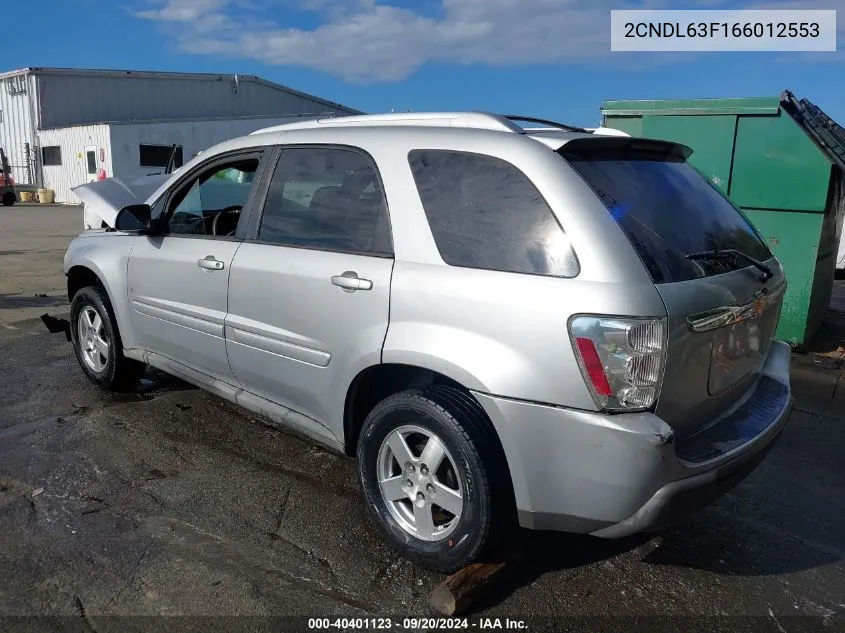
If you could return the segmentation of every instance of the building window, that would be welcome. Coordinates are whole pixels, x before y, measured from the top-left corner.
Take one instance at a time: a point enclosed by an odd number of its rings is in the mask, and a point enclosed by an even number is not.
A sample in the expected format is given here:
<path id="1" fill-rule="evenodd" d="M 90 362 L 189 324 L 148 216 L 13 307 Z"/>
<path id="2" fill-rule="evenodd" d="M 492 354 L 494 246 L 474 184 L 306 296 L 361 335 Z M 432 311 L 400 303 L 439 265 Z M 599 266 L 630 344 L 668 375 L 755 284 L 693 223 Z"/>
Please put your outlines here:
<path id="1" fill-rule="evenodd" d="M 90 175 L 95 175 L 97 171 L 96 150 L 86 150 L 86 157 L 87 173 Z"/>
<path id="2" fill-rule="evenodd" d="M 42 164 L 45 166 L 58 166 L 62 165 L 61 150 L 60 146 L 47 146 L 42 148 Z"/>
<path id="3" fill-rule="evenodd" d="M 170 156 L 173 149 L 173 145 L 151 145 L 141 144 L 139 147 L 139 163 L 141 167 L 167 167 Z M 183 150 L 182 146 L 176 146 L 176 153 L 173 167 L 176 168 L 183 166 Z"/>
<path id="4" fill-rule="evenodd" d="M 17 75 L 7 78 L 6 82 L 8 94 L 13 96 L 26 94 L 27 79 L 25 75 Z"/>

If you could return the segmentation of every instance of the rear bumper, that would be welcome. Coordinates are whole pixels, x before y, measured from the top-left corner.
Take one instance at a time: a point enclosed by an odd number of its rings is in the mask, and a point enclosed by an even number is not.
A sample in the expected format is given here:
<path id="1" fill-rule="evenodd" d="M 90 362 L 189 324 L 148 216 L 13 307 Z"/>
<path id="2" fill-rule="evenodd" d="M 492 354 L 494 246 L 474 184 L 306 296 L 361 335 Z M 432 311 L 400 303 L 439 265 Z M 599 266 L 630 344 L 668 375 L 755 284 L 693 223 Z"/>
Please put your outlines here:
<path id="1" fill-rule="evenodd" d="M 792 400 L 789 377 L 790 347 L 784 343 L 775 343 L 754 389 L 734 409 L 706 429 L 676 445 L 673 431 L 663 420 L 650 413 L 608 415 L 515 401 L 482 394 L 475 394 L 491 418 L 504 447 L 513 484 L 520 523 L 525 528 L 586 533 L 605 538 L 616 538 L 644 531 L 660 530 L 684 520 L 734 487 L 760 463 L 785 424 L 791 410 Z"/>

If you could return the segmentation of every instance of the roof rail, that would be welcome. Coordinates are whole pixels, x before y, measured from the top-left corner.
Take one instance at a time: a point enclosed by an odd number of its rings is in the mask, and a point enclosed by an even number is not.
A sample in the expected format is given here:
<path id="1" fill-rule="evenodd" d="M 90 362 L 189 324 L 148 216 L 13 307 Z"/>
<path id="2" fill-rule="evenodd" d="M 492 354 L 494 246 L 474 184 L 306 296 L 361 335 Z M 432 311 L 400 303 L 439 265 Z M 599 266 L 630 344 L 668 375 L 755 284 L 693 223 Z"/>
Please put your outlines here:
<path id="1" fill-rule="evenodd" d="M 583 128 L 545 119 L 527 116 L 517 115 L 504 115 L 504 118 L 510 121 L 520 121 L 540 124 L 549 127 L 572 132 L 577 132 L 586 133 L 589 131 Z"/>
<path id="2" fill-rule="evenodd" d="M 394 113 L 323 118 L 312 119 L 273 126 L 255 131 L 252 135 L 271 132 L 328 127 L 347 127 L 396 125 L 413 126 L 474 128 L 523 134 L 525 130 L 507 117 L 485 112 L 419 112 L 417 113 Z"/>

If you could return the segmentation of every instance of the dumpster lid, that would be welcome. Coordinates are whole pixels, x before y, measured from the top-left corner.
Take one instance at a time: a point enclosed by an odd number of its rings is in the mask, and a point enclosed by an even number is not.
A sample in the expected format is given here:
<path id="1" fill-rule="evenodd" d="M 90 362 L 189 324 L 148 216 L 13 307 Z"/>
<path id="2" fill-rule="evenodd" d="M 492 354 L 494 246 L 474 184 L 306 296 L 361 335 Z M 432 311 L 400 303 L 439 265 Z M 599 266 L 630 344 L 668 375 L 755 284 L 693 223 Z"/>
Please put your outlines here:
<path id="1" fill-rule="evenodd" d="M 646 100 L 629 100 L 607 101 L 601 105 L 601 114 L 605 117 L 667 116 L 750 115 L 777 115 L 782 111 L 792 119 L 814 143 L 830 162 L 845 171 L 845 129 L 829 117 L 817 106 L 806 99 L 797 99 L 790 90 L 785 90 L 777 97 L 725 98 Z"/>
<path id="2" fill-rule="evenodd" d="M 829 117 L 817 106 L 806 99 L 797 99 L 790 91 L 785 90 L 780 98 L 783 109 L 805 132 L 829 160 L 845 172 L 845 129 Z"/>
<path id="3" fill-rule="evenodd" d="M 751 98 L 713 98 L 691 99 L 641 100 L 627 100 L 607 101 L 603 103 L 600 110 L 602 115 L 606 116 L 709 115 L 735 114 L 758 115 L 774 115 L 779 113 L 781 106 L 781 97 L 753 97 Z"/>

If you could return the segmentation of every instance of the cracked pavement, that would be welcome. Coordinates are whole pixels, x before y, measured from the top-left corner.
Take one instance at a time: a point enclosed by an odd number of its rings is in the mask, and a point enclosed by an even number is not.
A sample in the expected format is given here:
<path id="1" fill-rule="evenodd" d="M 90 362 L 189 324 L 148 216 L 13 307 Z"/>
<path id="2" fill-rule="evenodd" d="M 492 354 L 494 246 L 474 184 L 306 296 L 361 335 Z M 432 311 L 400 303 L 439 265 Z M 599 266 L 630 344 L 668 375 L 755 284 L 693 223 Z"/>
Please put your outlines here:
<path id="1" fill-rule="evenodd" d="M 0 214 L 0 376 L 0 622 L 7 631 L 37 623 L 49 630 L 122 631 L 201 622 L 203 631 L 226 630 L 257 616 L 431 616 L 427 594 L 442 577 L 417 568 L 391 553 L 367 518 L 351 461 L 279 430 L 245 410 L 152 370 L 137 394 L 116 396 L 101 392 L 85 380 L 63 335 L 49 335 L 37 314 L 63 317 L 61 259 L 68 237 L 81 223 L 81 209 L 15 209 Z M 531 630 L 561 628 L 565 622 L 581 630 L 603 630 L 629 616 L 625 630 L 653 631 L 661 621 L 671 630 L 845 631 L 845 390 L 839 385 L 845 361 L 836 356 L 795 355 L 792 376 L 798 404 L 779 442 L 761 466 L 736 489 L 684 525 L 660 535 L 613 542 L 556 534 L 525 534 L 526 561 L 510 570 L 475 607 L 471 617 L 531 618 Z M 193 616 L 193 620 L 144 619 L 140 616 Z M 23 616 L 56 616 L 56 620 L 35 620 Z M 36 293 L 47 294 L 43 302 L 32 305 Z"/>

